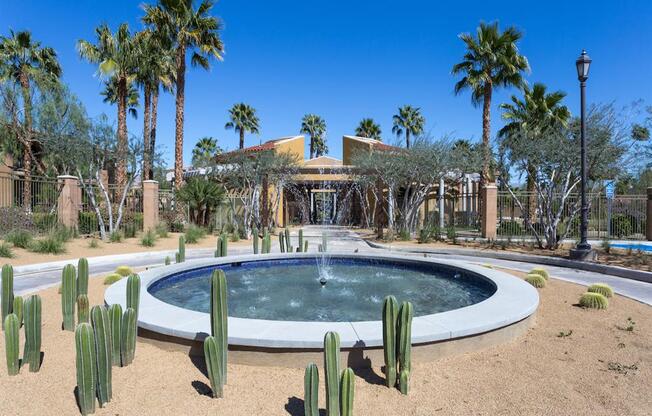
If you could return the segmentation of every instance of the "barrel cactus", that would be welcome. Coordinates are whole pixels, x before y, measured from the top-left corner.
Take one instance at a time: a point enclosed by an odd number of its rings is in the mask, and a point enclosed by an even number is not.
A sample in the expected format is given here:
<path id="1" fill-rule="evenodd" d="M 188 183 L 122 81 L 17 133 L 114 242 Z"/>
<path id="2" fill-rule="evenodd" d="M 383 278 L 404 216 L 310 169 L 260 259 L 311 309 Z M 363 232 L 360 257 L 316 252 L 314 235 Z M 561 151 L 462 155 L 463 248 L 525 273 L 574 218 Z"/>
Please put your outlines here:
<path id="1" fill-rule="evenodd" d="M 79 405 L 82 415 L 87 415 L 95 412 L 95 395 L 97 383 L 96 351 L 94 334 L 93 329 L 89 323 L 83 323 L 78 325 L 75 331 L 76 357 L 77 391 Z"/>
<path id="2" fill-rule="evenodd" d="M 219 345 L 220 358 L 222 362 L 220 367 L 223 373 L 222 378 L 225 385 L 227 381 L 227 363 L 228 341 L 228 321 L 227 298 L 227 286 L 225 274 L 222 270 L 218 269 L 212 273 L 211 280 L 210 315 L 211 323 L 211 334 Z"/>
<path id="3" fill-rule="evenodd" d="M 535 267 L 537 268 L 533 268 L 530 272 L 530 274 L 538 274 L 544 278 L 546 280 L 550 279 L 549 278 L 549 274 L 547 270 L 541 267 Z"/>
<path id="4" fill-rule="evenodd" d="M 397 342 L 396 330 L 398 315 L 398 302 L 394 296 L 387 296 L 384 301 L 383 306 L 383 314 L 382 318 L 383 326 L 383 344 L 385 365 L 386 381 L 387 387 L 394 387 L 396 384 L 397 368 L 397 355 L 396 340 Z"/>
<path id="5" fill-rule="evenodd" d="M 87 295 L 88 293 L 89 266 L 86 258 L 80 258 L 78 262 L 77 273 L 77 280 L 76 284 L 77 296 L 82 294 Z"/>
<path id="6" fill-rule="evenodd" d="M 531 285 L 536 288 L 544 288 L 546 285 L 546 279 L 542 276 L 539 274 L 531 274 L 533 273 L 526 275 L 525 281 Z"/>
<path id="7" fill-rule="evenodd" d="M 128 266 L 124 265 L 122 266 L 118 266 L 115 271 L 115 273 L 119 274 L 124 277 L 126 277 L 132 274 L 133 272 L 132 268 Z"/>
<path id="8" fill-rule="evenodd" d="M 74 331 L 75 327 L 75 304 L 77 296 L 76 295 L 77 287 L 76 289 L 75 267 L 69 263 L 63 268 L 62 275 L 62 288 L 61 299 L 63 322 L 63 330 Z"/>
<path id="9" fill-rule="evenodd" d="M 1 290 L 1 301 L 0 301 L 2 323 L 4 328 L 4 321 L 7 316 L 12 313 L 14 293 L 13 288 L 13 282 L 14 278 L 13 273 L 13 268 L 10 264 L 6 264 L 2 267 L 1 278 L 2 287 Z"/>
<path id="10" fill-rule="evenodd" d="M 311 363 L 305 368 L 304 381 L 304 414 L 307 416 L 319 416 L 318 392 L 319 388 L 319 379 L 318 368 L 316 364 Z"/>
<path id="11" fill-rule="evenodd" d="M 121 353 L 122 365 L 126 366 L 132 363 L 135 355 L 137 328 L 137 324 L 136 311 L 132 308 L 127 308 L 124 313 L 121 327 Z"/>
<path id="12" fill-rule="evenodd" d="M 6 359 L 8 374 L 10 376 L 19 374 L 19 334 L 20 324 L 17 315 L 11 312 L 4 320 L 5 341 Z"/>
<path id="13" fill-rule="evenodd" d="M 121 366 L 121 341 L 123 312 L 120 304 L 114 304 L 109 307 L 108 313 L 110 322 L 111 344 L 111 350 L 112 366 Z"/>
<path id="14" fill-rule="evenodd" d="M 94 333 L 96 351 L 97 373 L 97 394 L 100 407 L 111 401 L 112 395 L 112 354 L 111 325 L 107 309 L 103 306 L 94 306 L 91 311 L 92 324 Z"/>
<path id="15" fill-rule="evenodd" d="M 355 381 L 354 371 L 350 368 L 346 368 L 342 373 L 340 387 L 340 412 L 341 416 L 353 416 L 354 389 Z"/>
<path id="16" fill-rule="evenodd" d="M 259 234 L 258 230 L 255 226 L 252 231 L 252 235 L 253 251 L 254 254 L 259 254 Z"/>
<path id="17" fill-rule="evenodd" d="M 78 323 L 89 323 L 89 300 L 87 294 L 80 294 L 77 298 L 77 309 Z"/>
<path id="18" fill-rule="evenodd" d="M 18 319 L 19 327 L 22 325 L 23 321 L 24 299 L 20 296 L 18 296 L 14 298 L 13 305 L 13 309 L 12 313 L 16 315 Z"/>
<path id="19" fill-rule="evenodd" d="M 597 293 L 587 292 L 581 296 L 579 301 L 579 305 L 586 308 L 599 309 L 607 309 L 609 304 L 608 300 L 603 294 Z"/>
<path id="20" fill-rule="evenodd" d="M 408 388 L 409 377 L 411 369 L 411 337 L 412 321 L 414 313 L 412 302 L 403 301 L 398 314 L 398 326 L 397 330 L 398 334 L 398 347 L 399 369 L 399 389 L 403 392 L 407 392 Z"/>
<path id="21" fill-rule="evenodd" d="M 182 234 L 179 238 L 178 245 L 178 251 L 176 254 L 176 263 L 180 263 L 185 262 L 185 238 Z"/>
<path id="22" fill-rule="evenodd" d="M 614 293 L 612 288 L 608 285 L 603 283 L 598 283 L 591 285 L 587 290 L 588 292 L 593 293 L 598 293 L 608 298 L 612 297 Z"/>
<path id="23" fill-rule="evenodd" d="M 340 338 L 338 332 L 326 332 L 324 340 L 324 366 L 325 374 L 326 396 L 326 408 L 328 416 L 339 416 L 339 395 L 340 373 Z"/>
<path id="24" fill-rule="evenodd" d="M 29 363 L 29 368 L 30 372 L 38 372 L 40 368 L 41 354 L 41 315 L 42 303 L 39 295 L 32 295 L 25 301 L 24 310 L 25 339 L 23 359 L 23 363 Z"/>
<path id="25" fill-rule="evenodd" d="M 128 277 L 127 283 L 126 294 L 126 307 L 134 309 L 137 315 L 138 315 L 140 295 L 140 289 L 141 283 L 140 278 L 138 274 L 133 274 Z"/>
<path id="26" fill-rule="evenodd" d="M 208 336 L 204 341 L 204 354 L 207 371 L 211 385 L 212 395 L 215 398 L 219 398 L 223 397 L 223 387 L 225 383 L 224 374 L 226 373 L 222 367 L 224 363 L 222 347 L 221 343 L 213 336 Z"/>

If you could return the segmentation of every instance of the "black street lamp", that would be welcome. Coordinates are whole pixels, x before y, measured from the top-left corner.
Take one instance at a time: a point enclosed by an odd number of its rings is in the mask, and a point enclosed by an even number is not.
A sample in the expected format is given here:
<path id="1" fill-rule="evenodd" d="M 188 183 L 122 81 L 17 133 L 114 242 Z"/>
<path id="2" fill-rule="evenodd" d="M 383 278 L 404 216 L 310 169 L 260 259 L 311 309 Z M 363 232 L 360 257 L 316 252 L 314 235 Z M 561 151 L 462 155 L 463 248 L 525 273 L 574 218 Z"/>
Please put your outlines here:
<path id="1" fill-rule="evenodd" d="M 584 49 L 576 62 L 577 75 L 580 82 L 581 102 L 581 129 L 580 133 L 581 145 L 581 213 L 580 240 L 575 249 L 570 249 L 570 255 L 572 259 L 581 260 L 593 259 L 594 255 L 590 245 L 587 241 L 588 221 L 588 207 L 586 195 L 587 177 L 586 125 L 585 124 L 585 92 L 586 82 L 588 78 L 590 65 L 592 61 Z"/>

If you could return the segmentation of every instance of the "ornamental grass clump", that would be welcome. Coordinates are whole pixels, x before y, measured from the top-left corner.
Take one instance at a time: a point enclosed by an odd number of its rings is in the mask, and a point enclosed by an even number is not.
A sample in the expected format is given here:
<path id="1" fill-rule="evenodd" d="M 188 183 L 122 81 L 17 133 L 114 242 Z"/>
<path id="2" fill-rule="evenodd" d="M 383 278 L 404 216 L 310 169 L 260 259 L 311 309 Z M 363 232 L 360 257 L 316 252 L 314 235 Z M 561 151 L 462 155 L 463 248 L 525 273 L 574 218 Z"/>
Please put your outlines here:
<path id="1" fill-rule="evenodd" d="M 549 274 L 548 271 L 543 268 L 539 267 L 532 269 L 529 274 L 538 274 L 544 278 L 546 280 L 550 279 L 549 278 Z"/>
<path id="2" fill-rule="evenodd" d="M 196 244 L 201 239 L 205 237 L 205 232 L 202 228 L 192 225 L 186 228 L 185 235 L 185 242 L 189 244 Z"/>
<path id="3" fill-rule="evenodd" d="M 546 285 L 546 279 L 542 276 L 539 274 L 535 274 L 531 273 L 526 276 L 525 281 L 533 286 L 533 287 L 538 288 L 544 288 Z"/>
<path id="4" fill-rule="evenodd" d="M 105 285 L 110 285 L 122 279 L 124 276 L 121 275 L 116 273 L 112 273 L 105 277 L 103 283 Z"/>
<path id="5" fill-rule="evenodd" d="M 145 247 L 154 247 L 156 243 L 157 236 L 156 235 L 152 230 L 149 230 L 141 236 L 141 245 Z"/>
<path id="6" fill-rule="evenodd" d="M 608 300 L 603 294 L 597 293 L 587 292 L 582 295 L 579 300 L 579 305 L 585 308 L 598 309 L 608 309 Z"/>
<path id="7" fill-rule="evenodd" d="M 7 234 L 4 239 L 7 242 L 13 244 L 14 247 L 18 247 L 20 248 L 27 249 L 32 241 L 33 238 L 31 233 L 26 230 L 14 230 Z"/>
<path id="8" fill-rule="evenodd" d="M 13 258 L 13 253 L 12 249 L 10 245 L 4 242 L 3 242 L 1 243 L 0 244 L 0 257 L 7 258 Z"/>
<path id="9" fill-rule="evenodd" d="M 594 293 L 598 293 L 606 297 L 606 298 L 610 298 L 612 297 L 614 293 L 612 288 L 608 285 L 603 283 L 598 283 L 591 285 L 587 290 L 587 292 Z"/>
<path id="10" fill-rule="evenodd" d="M 65 252 L 65 246 L 64 241 L 55 235 L 51 234 L 43 238 L 34 240 L 29 246 L 29 250 L 36 253 L 53 254 L 60 254 Z"/>

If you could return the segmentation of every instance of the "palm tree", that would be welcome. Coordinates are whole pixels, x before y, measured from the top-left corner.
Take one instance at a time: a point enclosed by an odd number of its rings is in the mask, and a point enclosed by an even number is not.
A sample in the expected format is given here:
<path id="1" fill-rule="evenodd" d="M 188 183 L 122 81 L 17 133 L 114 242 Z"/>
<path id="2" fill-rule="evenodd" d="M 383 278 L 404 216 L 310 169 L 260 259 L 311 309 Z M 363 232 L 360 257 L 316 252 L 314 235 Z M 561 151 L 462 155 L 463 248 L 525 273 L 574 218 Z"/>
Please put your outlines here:
<path id="1" fill-rule="evenodd" d="M 481 179 L 486 182 L 490 177 L 490 117 L 492 93 L 495 88 L 502 87 L 522 87 L 525 83 L 522 73 L 529 70 L 529 65 L 526 57 L 520 54 L 516 44 L 522 37 L 522 33 L 514 27 L 510 27 L 501 33 L 498 26 L 498 22 L 489 23 L 481 22 L 476 36 L 466 33 L 459 36 L 466 46 L 466 52 L 461 62 L 453 66 L 452 71 L 454 75 L 463 75 L 462 79 L 457 82 L 454 88 L 456 95 L 467 89 L 471 90 L 472 104 L 477 105 L 483 104 L 482 121 L 483 163 Z"/>
<path id="2" fill-rule="evenodd" d="M 222 149 L 218 145 L 217 140 L 211 137 L 203 137 L 196 143 L 192 153 L 192 163 L 194 167 L 200 167 L 209 164 L 210 160 L 216 156 L 222 153 Z"/>
<path id="3" fill-rule="evenodd" d="M 326 130 L 326 124 L 323 118 L 314 114 L 307 114 L 303 117 L 301 126 L 300 133 L 310 135 L 310 159 L 321 156 L 327 152 L 328 150 L 325 140 Z"/>
<path id="4" fill-rule="evenodd" d="M 358 126 L 355 130 L 356 136 L 368 138 L 380 141 L 382 141 L 381 134 L 382 134 L 381 129 L 379 124 L 375 123 L 373 119 L 369 118 L 365 118 L 360 121 Z"/>
<path id="5" fill-rule="evenodd" d="M 104 97 L 103 102 L 113 105 L 117 104 L 119 100 L 118 95 L 118 81 L 114 76 L 104 82 L 104 89 L 99 93 Z M 127 86 L 127 93 L 126 102 L 127 112 L 135 119 L 137 119 L 137 109 L 139 105 L 139 93 L 133 82 L 129 82 Z"/>
<path id="6" fill-rule="evenodd" d="M 203 0 L 195 10 L 192 0 L 160 0 L 157 6 L 149 5 L 144 6 L 145 14 L 143 21 L 154 28 L 159 33 L 165 36 L 174 52 L 175 56 L 175 73 L 174 79 L 176 88 L 175 147 L 175 188 L 179 190 L 183 181 L 183 142 L 185 90 L 186 56 L 188 51 L 192 52 L 191 65 L 209 69 L 211 56 L 221 61 L 224 48 L 219 32 L 221 28 L 221 22 L 215 17 L 209 14 L 213 6 L 213 2 L 209 0 Z"/>
<path id="7" fill-rule="evenodd" d="M 225 129 L 234 129 L 239 135 L 239 149 L 244 149 L 244 141 L 245 133 L 249 132 L 253 134 L 259 134 L 259 119 L 256 114 L 256 110 L 251 106 L 244 103 L 239 103 L 233 105 L 229 111 L 230 117 L 230 121 L 225 124 Z"/>
<path id="8" fill-rule="evenodd" d="M 61 68 L 58 61 L 56 52 L 51 47 L 42 47 L 40 42 L 34 41 L 29 31 L 14 32 L 10 31 L 10 37 L 0 37 L 0 79 L 8 79 L 19 85 L 22 93 L 24 108 L 24 123 L 21 134 L 16 134 L 23 147 L 23 166 L 24 172 L 23 207 L 27 212 L 31 212 L 31 163 L 33 158 L 32 149 L 34 138 L 33 129 L 31 83 L 36 77 L 46 77 L 58 80 L 61 75 Z"/>
<path id="9" fill-rule="evenodd" d="M 406 147 L 410 149 L 410 137 L 422 134 L 425 123 L 425 119 L 421 113 L 421 109 L 417 107 L 413 107 L 409 105 L 404 106 L 399 108 L 399 113 L 393 116 L 393 122 L 392 133 L 396 134 L 399 137 L 404 134 L 406 139 Z"/>
<path id="10" fill-rule="evenodd" d="M 118 28 L 114 35 L 106 24 L 100 25 L 96 30 L 96 44 L 83 40 L 78 41 L 78 51 L 81 57 L 98 65 L 99 75 L 114 78 L 117 85 L 117 92 L 115 97 L 117 101 L 118 135 L 117 158 L 118 156 L 116 179 L 120 193 L 127 180 L 127 162 L 128 138 L 126 117 L 127 113 L 129 93 L 129 84 L 134 80 L 137 66 L 136 42 L 131 34 L 127 23 L 123 23 Z"/>

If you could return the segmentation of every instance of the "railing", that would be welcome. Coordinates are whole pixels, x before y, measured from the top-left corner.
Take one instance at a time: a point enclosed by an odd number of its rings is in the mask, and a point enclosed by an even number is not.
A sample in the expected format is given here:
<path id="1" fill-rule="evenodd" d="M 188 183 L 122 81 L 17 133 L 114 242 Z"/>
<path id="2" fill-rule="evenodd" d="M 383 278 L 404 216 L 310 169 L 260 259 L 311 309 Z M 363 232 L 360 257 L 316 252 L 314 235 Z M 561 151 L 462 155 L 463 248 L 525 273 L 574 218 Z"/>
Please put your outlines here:
<path id="1" fill-rule="evenodd" d="M 117 231 L 121 231 L 126 237 L 133 237 L 135 233 L 143 229 L 143 215 L 142 188 L 137 187 L 133 187 L 128 191 L 123 208 L 123 216 L 119 227 Z M 79 233 L 83 235 L 88 235 L 98 233 L 100 229 L 99 223 L 96 212 L 91 202 L 91 198 L 85 190 L 81 191 L 81 208 L 79 212 Z M 108 209 L 105 197 L 100 187 L 92 181 L 90 185 L 104 222 L 106 231 L 109 232 L 109 222 Z M 117 219 L 120 200 L 122 195 L 118 193 L 118 186 L 109 184 L 108 189 L 109 197 L 112 202 L 111 207 L 112 209 L 113 221 Z"/>
<path id="2" fill-rule="evenodd" d="M 57 203 L 60 191 L 60 187 L 56 179 L 37 177 L 32 177 L 30 181 L 26 181 L 21 175 L 2 173 L 0 177 L 0 235 L 4 236 L 11 231 L 18 229 L 26 230 L 36 234 L 45 234 L 57 227 Z M 25 193 L 27 185 L 29 192 Z M 25 200 L 26 195 L 29 200 Z"/>

